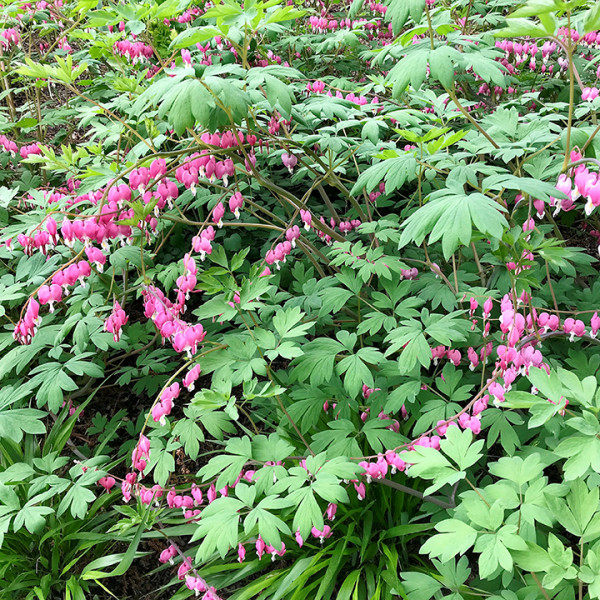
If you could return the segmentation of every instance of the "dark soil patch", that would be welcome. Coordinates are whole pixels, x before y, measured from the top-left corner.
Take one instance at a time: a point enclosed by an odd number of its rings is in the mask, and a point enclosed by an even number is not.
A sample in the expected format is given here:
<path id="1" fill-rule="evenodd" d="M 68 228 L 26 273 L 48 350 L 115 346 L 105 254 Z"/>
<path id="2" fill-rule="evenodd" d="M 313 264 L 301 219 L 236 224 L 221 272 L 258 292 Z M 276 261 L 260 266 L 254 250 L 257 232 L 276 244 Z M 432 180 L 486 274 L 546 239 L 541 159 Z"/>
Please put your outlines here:
<path id="1" fill-rule="evenodd" d="M 103 580 L 103 584 L 120 600 L 166 600 L 171 598 L 176 590 L 177 586 L 171 586 L 163 590 L 176 575 L 176 568 L 169 565 L 162 569 L 157 568 L 161 566 L 158 560 L 159 553 L 165 548 L 165 543 L 158 540 L 145 540 L 140 543 L 139 551 L 150 553 L 145 556 L 135 560 L 125 574 L 117 578 Z M 114 600 L 113 596 L 99 589 L 97 594 L 98 600 Z M 127 545 L 117 550 L 123 552 L 127 550 Z"/>

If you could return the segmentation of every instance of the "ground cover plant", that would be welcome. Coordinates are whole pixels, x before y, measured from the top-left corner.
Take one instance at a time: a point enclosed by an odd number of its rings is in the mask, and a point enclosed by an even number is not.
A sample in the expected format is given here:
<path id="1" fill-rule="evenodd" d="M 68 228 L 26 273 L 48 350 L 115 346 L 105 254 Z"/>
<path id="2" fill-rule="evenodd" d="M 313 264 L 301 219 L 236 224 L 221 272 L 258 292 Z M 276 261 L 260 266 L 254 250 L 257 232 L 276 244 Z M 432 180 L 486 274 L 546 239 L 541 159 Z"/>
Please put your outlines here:
<path id="1" fill-rule="evenodd" d="M 421 0 L 284 2 L 279 0 L 133 2 L 17 0 L 0 8 L 0 598 L 135 598 L 413 600 L 448 597 L 518 600 L 600 598 L 600 392 L 598 388 L 600 159 L 600 5 L 592 0 Z"/>

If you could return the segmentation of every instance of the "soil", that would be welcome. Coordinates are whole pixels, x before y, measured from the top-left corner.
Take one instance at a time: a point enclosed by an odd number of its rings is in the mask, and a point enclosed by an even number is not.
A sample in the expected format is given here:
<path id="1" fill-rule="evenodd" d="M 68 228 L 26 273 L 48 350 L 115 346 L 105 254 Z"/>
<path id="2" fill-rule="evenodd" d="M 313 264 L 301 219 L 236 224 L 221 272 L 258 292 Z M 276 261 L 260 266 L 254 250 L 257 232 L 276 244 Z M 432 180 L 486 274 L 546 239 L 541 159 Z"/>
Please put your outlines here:
<path id="1" fill-rule="evenodd" d="M 148 553 L 147 555 L 135 560 L 123 576 L 103 580 L 103 584 L 107 587 L 114 596 L 104 592 L 99 587 L 97 594 L 98 600 L 114 600 L 115 595 L 119 600 L 166 600 L 172 597 L 178 586 L 171 586 L 166 589 L 161 589 L 168 585 L 175 575 L 176 571 L 173 567 L 156 570 L 160 565 L 158 561 L 158 555 L 165 547 L 164 543 L 157 540 L 146 540 L 141 542 L 138 551 Z M 126 551 L 127 547 L 125 544 L 119 551 Z"/>

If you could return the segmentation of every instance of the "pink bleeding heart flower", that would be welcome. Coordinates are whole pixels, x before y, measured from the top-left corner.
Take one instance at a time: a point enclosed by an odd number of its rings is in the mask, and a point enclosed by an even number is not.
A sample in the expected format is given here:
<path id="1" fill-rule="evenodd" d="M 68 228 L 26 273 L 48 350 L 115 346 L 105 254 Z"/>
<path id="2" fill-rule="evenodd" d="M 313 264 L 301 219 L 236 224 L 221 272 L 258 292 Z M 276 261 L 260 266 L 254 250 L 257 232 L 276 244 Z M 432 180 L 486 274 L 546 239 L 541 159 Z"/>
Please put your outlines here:
<path id="1" fill-rule="evenodd" d="M 225 209 L 223 203 L 219 202 L 213 210 L 212 220 L 220 229 L 223 225 L 222 219 L 225 213 Z"/>
<path id="2" fill-rule="evenodd" d="M 293 154 L 284 153 L 282 156 L 282 161 L 283 163 L 287 168 L 291 175 L 293 172 L 294 167 L 296 166 L 298 162 L 298 158 Z"/>
<path id="3" fill-rule="evenodd" d="M 239 219 L 240 211 L 243 207 L 244 203 L 244 199 L 240 191 L 234 193 L 231 197 L 229 201 L 229 207 L 231 211 L 234 215 L 236 219 Z"/>
<path id="4" fill-rule="evenodd" d="M 103 477 L 98 480 L 98 484 L 103 487 L 106 491 L 108 493 L 114 486 L 116 482 L 114 478 L 109 476 L 105 476 L 107 477 Z"/>

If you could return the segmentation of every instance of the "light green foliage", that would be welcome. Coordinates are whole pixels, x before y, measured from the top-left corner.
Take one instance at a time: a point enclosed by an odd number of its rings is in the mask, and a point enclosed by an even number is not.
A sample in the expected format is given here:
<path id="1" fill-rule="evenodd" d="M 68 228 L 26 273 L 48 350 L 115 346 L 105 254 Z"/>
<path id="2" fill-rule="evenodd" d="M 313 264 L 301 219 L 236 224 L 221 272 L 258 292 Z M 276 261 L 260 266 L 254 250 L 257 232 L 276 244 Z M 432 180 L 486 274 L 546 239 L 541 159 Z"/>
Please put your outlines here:
<path id="1" fill-rule="evenodd" d="M 600 43 L 587 33 L 600 29 L 600 10 L 593 0 L 414 0 L 291 2 L 280 0 L 142 0 L 126 3 L 65 0 L 61 6 L 0 6 L 0 320 L 0 596 L 20 600 L 104 598 L 103 594 L 189 598 L 197 576 L 230 600 L 473 600 L 600 599 L 600 357 L 597 344 L 597 177 L 599 149 L 597 83 Z M 174 574 L 188 555 L 193 565 L 185 581 Z M 174 566 L 155 559 L 175 542 Z"/>

